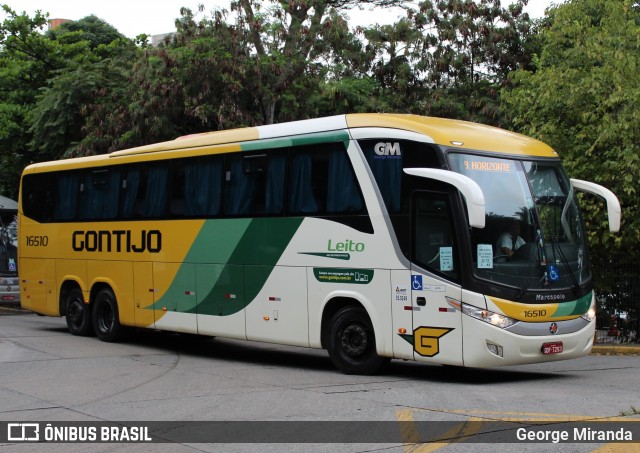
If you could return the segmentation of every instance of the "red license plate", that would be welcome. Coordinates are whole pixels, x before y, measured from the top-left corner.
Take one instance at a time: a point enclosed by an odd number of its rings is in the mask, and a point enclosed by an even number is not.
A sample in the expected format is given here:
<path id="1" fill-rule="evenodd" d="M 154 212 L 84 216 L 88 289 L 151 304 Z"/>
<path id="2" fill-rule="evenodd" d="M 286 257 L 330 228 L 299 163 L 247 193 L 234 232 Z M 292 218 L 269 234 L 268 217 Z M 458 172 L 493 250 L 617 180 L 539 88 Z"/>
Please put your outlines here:
<path id="1" fill-rule="evenodd" d="M 549 354 L 555 354 L 563 352 L 563 343 L 561 342 L 556 342 L 552 343 L 546 343 L 542 345 L 542 353 L 546 355 Z"/>

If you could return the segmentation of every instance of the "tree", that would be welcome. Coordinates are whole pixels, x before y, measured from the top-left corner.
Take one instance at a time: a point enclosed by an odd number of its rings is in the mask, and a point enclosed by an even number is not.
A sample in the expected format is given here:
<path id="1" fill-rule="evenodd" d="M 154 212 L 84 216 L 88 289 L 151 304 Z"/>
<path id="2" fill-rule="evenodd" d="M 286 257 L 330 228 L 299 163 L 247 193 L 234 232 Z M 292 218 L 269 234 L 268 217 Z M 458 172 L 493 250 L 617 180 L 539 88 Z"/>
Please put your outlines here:
<path id="1" fill-rule="evenodd" d="M 334 111 L 330 98 L 326 100 L 327 84 L 344 87 L 339 80 L 343 72 L 351 71 L 354 66 L 362 67 L 367 64 L 362 57 L 362 43 L 349 30 L 343 10 L 363 2 L 333 0 L 316 2 L 243 0 L 231 2 L 231 11 L 215 9 L 210 17 L 198 17 L 198 12 L 183 8 L 176 23 L 177 33 L 168 39 L 158 48 L 147 48 L 135 65 L 128 89 L 129 93 L 107 118 L 93 114 L 89 122 L 98 127 L 92 134 L 113 139 L 104 151 L 173 138 L 178 135 L 250 125 L 257 125 L 311 117 Z M 371 4 L 390 4 L 399 2 L 372 0 Z M 368 87 L 367 83 L 359 85 L 362 90 Z M 130 130 L 122 127 L 125 122 Z"/>
<path id="2" fill-rule="evenodd" d="M 54 40 L 59 39 L 61 36 L 71 32 L 81 32 L 82 40 L 88 41 L 92 50 L 102 44 L 107 45 L 118 39 L 123 40 L 127 38 L 111 25 L 94 15 L 89 15 L 77 21 L 71 21 L 63 23 L 53 30 L 47 31 L 47 36 Z"/>
<path id="3" fill-rule="evenodd" d="M 136 60 L 137 49 L 131 40 L 118 38 L 108 45 L 101 44 L 79 60 L 68 62 L 68 66 L 55 72 L 40 91 L 37 101 L 30 114 L 30 119 L 32 138 L 29 144 L 30 149 L 37 154 L 39 160 L 53 160 L 64 157 L 102 153 L 108 150 L 107 140 L 96 136 L 92 129 L 97 125 L 90 123 L 90 112 L 105 116 L 113 114 L 113 95 L 120 92 L 122 100 L 126 98 L 123 92 L 127 92 L 127 83 L 131 73 L 131 67 Z M 60 39 L 65 40 L 65 34 Z"/>
<path id="4" fill-rule="evenodd" d="M 413 112 L 500 125 L 498 93 L 509 72 L 519 67 L 529 67 L 534 46 L 532 20 L 522 11 L 528 0 L 516 1 L 507 8 L 500 7 L 500 0 L 484 0 L 480 2 L 469 0 L 425 0 L 407 8 L 407 18 L 391 25 L 372 27 L 364 31 L 369 51 L 376 55 L 371 70 L 382 90 L 377 99 L 392 110 Z"/>
<path id="5" fill-rule="evenodd" d="M 619 198 L 623 207 L 623 225 L 620 235 L 608 234 L 601 201 L 584 197 L 582 203 L 590 227 L 589 238 L 595 263 L 601 269 L 608 264 L 602 260 L 620 250 L 639 257 L 640 219 L 636 183 L 640 177 L 640 83 L 637 75 L 640 64 L 640 6 L 636 0 L 572 0 L 551 10 L 552 25 L 542 32 L 542 49 L 534 71 L 518 70 L 512 76 L 513 88 L 503 91 L 504 110 L 518 130 L 541 139 L 555 148 L 563 158 L 568 171 L 573 177 L 593 180 L 613 190 Z"/>
<path id="6" fill-rule="evenodd" d="M 6 5 L 1 5 L 6 17 L 0 29 L 0 91 L 2 98 L 0 105 L 0 189 L 4 195 L 16 198 L 20 174 L 24 166 L 36 158 L 28 146 L 31 136 L 28 127 L 30 116 L 40 88 L 44 86 L 52 74 L 66 65 L 68 60 L 84 52 L 86 46 L 80 42 L 63 43 L 52 41 L 42 34 L 47 22 L 47 16 L 38 11 L 32 19 L 25 13 L 19 14 Z"/>

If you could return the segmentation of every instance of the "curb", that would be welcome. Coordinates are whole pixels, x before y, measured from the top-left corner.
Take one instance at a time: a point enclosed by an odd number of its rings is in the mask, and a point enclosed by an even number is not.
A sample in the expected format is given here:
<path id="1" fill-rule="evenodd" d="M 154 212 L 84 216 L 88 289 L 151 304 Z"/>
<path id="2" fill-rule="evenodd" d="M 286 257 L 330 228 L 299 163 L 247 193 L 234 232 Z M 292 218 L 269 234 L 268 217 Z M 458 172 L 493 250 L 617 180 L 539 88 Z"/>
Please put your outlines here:
<path id="1" fill-rule="evenodd" d="M 640 345 L 604 345 L 594 344 L 592 348 L 591 355 L 640 355 Z"/>

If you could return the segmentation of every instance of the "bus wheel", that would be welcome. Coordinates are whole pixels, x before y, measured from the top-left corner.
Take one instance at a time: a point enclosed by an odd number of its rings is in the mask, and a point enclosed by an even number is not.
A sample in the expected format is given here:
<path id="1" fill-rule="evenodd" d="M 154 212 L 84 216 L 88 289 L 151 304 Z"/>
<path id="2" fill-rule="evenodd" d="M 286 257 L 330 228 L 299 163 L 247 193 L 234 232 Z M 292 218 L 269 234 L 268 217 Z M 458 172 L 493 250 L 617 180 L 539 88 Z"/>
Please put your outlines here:
<path id="1" fill-rule="evenodd" d="M 91 306 L 84 303 L 83 292 L 78 288 L 74 288 L 69 292 L 66 304 L 66 313 L 65 317 L 69 332 L 74 335 L 81 336 L 87 336 L 93 334 L 93 329 L 91 315 Z"/>
<path id="2" fill-rule="evenodd" d="M 345 307 L 337 312 L 330 321 L 330 334 L 328 348 L 329 355 L 334 365 L 341 371 L 347 374 L 357 374 L 364 375 L 373 374 L 379 370 L 384 364 L 388 363 L 389 359 L 379 357 L 376 352 L 376 344 L 374 331 L 369 318 L 365 310 L 357 307 Z"/>
<path id="3" fill-rule="evenodd" d="M 104 288 L 97 294 L 92 312 L 93 326 L 97 337 L 101 340 L 107 342 L 115 342 L 122 338 L 126 328 L 120 324 L 119 319 L 117 303 L 115 296 L 111 290 L 112 289 Z"/>

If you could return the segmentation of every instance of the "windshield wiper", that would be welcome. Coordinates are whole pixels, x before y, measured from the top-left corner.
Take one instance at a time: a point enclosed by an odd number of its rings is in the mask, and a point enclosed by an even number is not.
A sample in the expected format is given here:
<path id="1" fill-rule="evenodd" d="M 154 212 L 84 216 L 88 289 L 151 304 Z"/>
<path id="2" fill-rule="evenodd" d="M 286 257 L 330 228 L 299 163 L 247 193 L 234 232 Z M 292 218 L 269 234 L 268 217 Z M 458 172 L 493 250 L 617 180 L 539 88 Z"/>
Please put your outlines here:
<path id="1" fill-rule="evenodd" d="M 552 245 L 559 255 L 566 271 L 569 275 L 573 284 L 573 289 L 576 294 L 579 292 L 579 284 L 574 274 L 571 269 L 570 265 L 562 249 L 555 236 L 556 235 L 551 235 L 551 241 Z"/>

